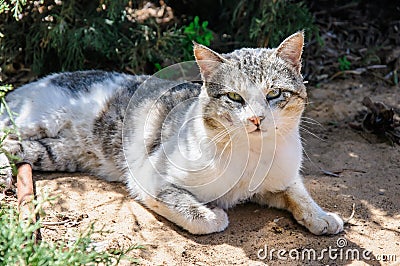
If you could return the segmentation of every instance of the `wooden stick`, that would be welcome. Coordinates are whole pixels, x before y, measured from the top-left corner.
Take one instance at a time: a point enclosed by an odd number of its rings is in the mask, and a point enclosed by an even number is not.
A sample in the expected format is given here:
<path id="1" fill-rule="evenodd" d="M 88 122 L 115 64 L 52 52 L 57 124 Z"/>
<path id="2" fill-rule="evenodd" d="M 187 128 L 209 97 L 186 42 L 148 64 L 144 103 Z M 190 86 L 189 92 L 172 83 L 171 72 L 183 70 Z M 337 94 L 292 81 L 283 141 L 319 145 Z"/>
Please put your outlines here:
<path id="1" fill-rule="evenodd" d="M 27 163 L 23 163 L 18 166 L 17 183 L 17 194 L 19 214 L 19 220 L 29 220 L 33 223 L 37 222 L 36 221 L 35 213 L 35 208 L 33 200 L 34 200 L 34 192 L 33 187 L 32 170 L 31 165 Z"/>

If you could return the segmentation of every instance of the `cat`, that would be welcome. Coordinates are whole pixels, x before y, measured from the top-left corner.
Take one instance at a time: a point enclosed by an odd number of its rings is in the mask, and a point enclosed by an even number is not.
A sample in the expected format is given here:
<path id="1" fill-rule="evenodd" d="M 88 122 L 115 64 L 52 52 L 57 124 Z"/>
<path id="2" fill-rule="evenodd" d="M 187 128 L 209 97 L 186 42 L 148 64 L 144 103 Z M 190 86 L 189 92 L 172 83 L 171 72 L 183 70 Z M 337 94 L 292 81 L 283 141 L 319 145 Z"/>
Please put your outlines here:
<path id="1" fill-rule="evenodd" d="M 12 135 L 8 136 L 4 144 L 4 149 L 20 158 L 20 162 L 30 163 L 34 170 L 49 171 L 81 171 L 88 172 L 109 181 L 125 182 L 132 196 L 153 211 L 193 234 L 208 234 L 225 230 L 229 224 L 227 214 L 225 210 L 239 203 L 249 201 L 290 211 L 296 220 L 315 235 L 336 234 L 343 231 L 343 221 L 337 214 L 326 212 L 311 198 L 304 185 L 300 173 L 302 161 L 302 146 L 299 131 L 299 126 L 307 95 L 301 72 L 301 58 L 304 42 L 303 32 L 298 32 L 286 38 L 277 48 L 243 48 L 227 54 L 220 54 L 202 45 L 194 43 L 194 54 L 201 76 L 201 83 L 164 79 L 142 75 L 131 75 L 93 70 L 53 74 L 8 93 L 5 98 L 11 109 L 17 113 L 15 121 L 19 129 L 20 139 Z M 12 125 L 10 119 L 3 114 L 0 124 L 2 128 Z"/>

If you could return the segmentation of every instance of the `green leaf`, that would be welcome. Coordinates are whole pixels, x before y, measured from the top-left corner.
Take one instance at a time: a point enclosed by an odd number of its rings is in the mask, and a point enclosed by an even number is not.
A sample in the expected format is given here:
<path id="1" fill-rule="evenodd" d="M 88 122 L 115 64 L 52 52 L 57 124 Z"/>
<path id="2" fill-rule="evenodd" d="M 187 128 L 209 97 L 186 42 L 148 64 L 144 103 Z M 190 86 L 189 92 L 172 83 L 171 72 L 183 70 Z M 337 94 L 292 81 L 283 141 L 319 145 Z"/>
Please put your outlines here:
<path id="1" fill-rule="evenodd" d="M 199 17 L 197 16 L 195 16 L 194 21 L 194 23 L 196 26 L 199 25 Z"/>
<path id="2" fill-rule="evenodd" d="M 158 71 L 162 69 L 162 67 L 159 63 L 155 63 L 154 65 L 157 70 Z"/>

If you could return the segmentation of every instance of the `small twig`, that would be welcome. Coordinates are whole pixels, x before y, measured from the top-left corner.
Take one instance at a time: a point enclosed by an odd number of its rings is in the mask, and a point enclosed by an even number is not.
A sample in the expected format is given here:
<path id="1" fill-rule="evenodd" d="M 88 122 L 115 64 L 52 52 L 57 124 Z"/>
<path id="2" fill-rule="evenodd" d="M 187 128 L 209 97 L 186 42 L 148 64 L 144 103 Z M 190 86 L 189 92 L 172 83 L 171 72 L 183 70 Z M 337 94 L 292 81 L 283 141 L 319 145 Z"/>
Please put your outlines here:
<path id="1" fill-rule="evenodd" d="M 366 67 L 368 69 L 380 69 L 387 68 L 387 65 L 371 65 Z"/>
<path id="2" fill-rule="evenodd" d="M 344 168 L 343 167 L 342 172 L 347 171 L 355 172 L 362 173 L 368 173 L 366 171 L 362 170 L 355 169 L 349 168 Z"/>
<path id="3" fill-rule="evenodd" d="M 17 183 L 17 194 L 19 214 L 19 219 L 23 221 L 27 221 L 29 223 L 36 223 L 35 211 L 34 198 L 34 194 L 32 174 L 32 168 L 30 164 L 26 163 L 23 163 L 18 166 Z M 36 243 L 38 233 L 39 232 L 35 232 L 34 237 Z"/>
<path id="4" fill-rule="evenodd" d="M 322 172 L 326 175 L 334 177 L 340 177 L 339 174 L 337 174 L 335 173 L 321 168 Z"/>
<path id="5" fill-rule="evenodd" d="M 71 222 L 71 220 L 69 219 L 66 220 L 57 222 L 47 222 L 45 221 L 41 222 L 42 225 L 47 226 L 54 226 L 61 225 Z"/>
<path id="6" fill-rule="evenodd" d="M 356 68 L 358 69 L 350 70 L 346 70 L 337 72 L 330 77 L 329 80 L 333 80 L 335 78 L 344 74 L 349 74 L 360 75 L 367 71 L 367 69 L 365 68 Z"/>
<path id="7" fill-rule="evenodd" d="M 373 76 L 385 82 L 390 85 L 394 85 L 394 82 L 393 82 L 385 77 L 383 77 L 377 74 L 373 73 L 372 74 Z"/>
<path id="8" fill-rule="evenodd" d="M 348 218 L 344 220 L 344 224 L 348 224 L 351 219 L 353 219 L 353 218 L 355 214 L 355 203 L 353 203 L 352 206 L 352 212 L 349 218 Z"/>
<path id="9" fill-rule="evenodd" d="M 329 79 L 330 80 L 332 80 L 337 77 L 342 75 L 347 74 L 360 75 L 364 73 L 368 70 L 377 69 L 382 69 L 387 67 L 387 65 L 372 65 L 370 66 L 358 68 L 351 70 L 347 70 L 339 71 L 332 75 Z M 384 79 L 383 77 L 375 76 L 382 79 L 383 81 Z M 373 73 L 374 77 L 376 74 Z M 384 80 L 387 82 L 388 82 L 388 80 Z"/>
<path id="10" fill-rule="evenodd" d="M 20 219 L 23 220 L 34 217 L 33 213 L 35 208 L 33 203 L 34 197 L 33 187 L 32 172 L 32 167 L 28 164 L 25 163 L 18 166 L 17 183 L 17 190 L 18 206 L 20 213 Z"/>

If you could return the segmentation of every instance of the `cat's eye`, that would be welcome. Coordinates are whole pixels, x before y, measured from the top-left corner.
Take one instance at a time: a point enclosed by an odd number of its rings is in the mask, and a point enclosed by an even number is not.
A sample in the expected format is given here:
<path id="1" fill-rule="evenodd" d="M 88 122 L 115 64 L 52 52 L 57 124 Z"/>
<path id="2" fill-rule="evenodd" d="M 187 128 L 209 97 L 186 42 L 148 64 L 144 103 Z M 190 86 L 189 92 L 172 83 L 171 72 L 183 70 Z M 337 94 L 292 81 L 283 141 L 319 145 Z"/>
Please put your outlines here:
<path id="1" fill-rule="evenodd" d="M 280 97 L 281 93 L 281 89 L 278 88 L 274 88 L 268 92 L 266 96 L 266 98 L 268 101 Z"/>
<path id="2" fill-rule="evenodd" d="M 227 93 L 228 98 L 233 101 L 241 103 L 244 103 L 244 99 L 237 93 L 233 92 L 228 92 L 230 93 Z"/>

